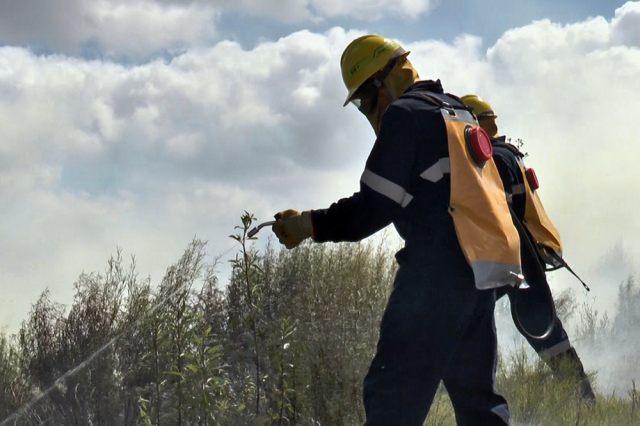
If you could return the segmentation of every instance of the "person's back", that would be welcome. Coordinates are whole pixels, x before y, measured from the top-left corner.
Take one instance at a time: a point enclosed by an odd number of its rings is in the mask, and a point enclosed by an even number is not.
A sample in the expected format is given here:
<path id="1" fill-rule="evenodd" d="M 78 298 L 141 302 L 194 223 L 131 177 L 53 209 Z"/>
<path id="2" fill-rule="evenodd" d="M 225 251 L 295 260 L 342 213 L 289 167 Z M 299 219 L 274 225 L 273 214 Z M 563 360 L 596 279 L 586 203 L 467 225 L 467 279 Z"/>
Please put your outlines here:
<path id="1" fill-rule="evenodd" d="M 393 223 L 401 237 L 410 245 L 419 244 L 437 247 L 441 244 L 424 237 L 441 235 L 447 240 L 442 242 L 449 247 L 460 247 L 455 238 L 455 230 L 452 219 L 447 210 L 450 194 L 449 179 L 439 179 L 435 182 L 420 177 L 421 173 L 438 163 L 442 157 L 446 157 L 447 147 L 447 133 L 439 108 L 435 105 L 413 98 L 401 98 L 390 104 L 385 113 L 376 142 L 367 161 L 362 178 L 361 194 L 356 197 L 370 198 L 371 209 L 380 209 L 379 204 L 387 212 L 378 216 L 385 219 L 393 217 Z M 425 91 L 437 93 L 455 103 L 453 99 L 446 97 L 439 81 L 418 81 L 409 87 L 405 93 Z M 358 222 L 348 224 L 351 229 L 355 230 L 367 227 L 367 223 L 358 218 Z M 334 210 L 338 211 L 348 200 L 343 198 L 335 204 Z M 396 203 L 389 203 L 389 197 L 395 197 Z M 332 240 L 331 234 L 322 237 L 322 239 Z M 378 223 L 372 223 L 370 228 L 378 228 Z M 360 239 L 361 235 L 358 231 L 355 239 Z M 318 224 L 323 218 L 317 215 Z"/>
<path id="2" fill-rule="evenodd" d="M 407 248 L 419 247 L 425 251 L 433 251 L 432 255 L 441 257 L 443 261 L 467 263 L 461 256 L 460 245 L 456 237 L 454 222 L 449 211 L 451 188 L 448 157 L 447 130 L 439 107 L 416 98 L 404 96 L 392 103 L 386 111 L 383 126 L 367 163 L 365 174 L 369 171 L 405 189 L 405 206 L 396 207 L 398 213 L 395 217 L 393 223 L 401 237 L 405 240 Z M 429 92 L 440 97 L 453 105 L 462 106 L 458 101 L 445 94 L 440 81 L 420 81 L 415 83 L 406 90 L 405 94 Z M 367 181 L 366 177 L 362 180 L 371 187 L 377 188 L 376 183 Z"/>

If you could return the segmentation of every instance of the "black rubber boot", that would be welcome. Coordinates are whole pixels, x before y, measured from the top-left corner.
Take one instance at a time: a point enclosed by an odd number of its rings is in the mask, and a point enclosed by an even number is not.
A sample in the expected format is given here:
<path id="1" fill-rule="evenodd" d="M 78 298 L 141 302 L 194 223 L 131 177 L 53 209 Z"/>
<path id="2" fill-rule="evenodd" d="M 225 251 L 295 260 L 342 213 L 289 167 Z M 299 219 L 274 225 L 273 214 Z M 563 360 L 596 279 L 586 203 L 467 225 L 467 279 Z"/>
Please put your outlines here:
<path id="1" fill-rule="evenodd" d="M 596 402 L 596 397 L 589 380 L 586 374 L 582 363 L 575 349 L 572 346 L 570 349 L 553 357 L 548 360 L 548 364 L 556 378 L 560 380 L 569 379 L 577 379 L 581 398 L 586 405 L 590 407 L 594 406 Z"/>

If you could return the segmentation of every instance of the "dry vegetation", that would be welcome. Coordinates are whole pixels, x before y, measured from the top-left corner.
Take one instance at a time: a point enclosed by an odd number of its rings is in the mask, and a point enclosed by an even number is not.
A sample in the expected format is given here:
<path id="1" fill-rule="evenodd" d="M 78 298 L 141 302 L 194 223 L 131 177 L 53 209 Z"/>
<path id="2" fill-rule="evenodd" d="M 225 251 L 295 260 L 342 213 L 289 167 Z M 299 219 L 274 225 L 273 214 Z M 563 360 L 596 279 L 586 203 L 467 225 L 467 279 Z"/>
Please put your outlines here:
<path id="1" fill-rule="evenodd" d="M 228 285 L 218 285 L 215 264 L 206 264 L 205 243 L 194 239 L 177 263 L 170 267 L 158 288 L 138 276 L 134 262 L 127 269 L 120 254 L 109 260 L 105 274 L 82 274 L 75 284 L 75 299 L 68 309 L 53 302 L 45 290 L 15 336 L 0 335 L 0 424 L 30 425 L 360 425 L 365 421 L 361 402 L 362 382 L 375 348 L 380 317 L 396 270 L 393 250 L 375 243 L 304 245 L 291 251 L 270 247 L 258 254 L 244 238 L 253 218 L 245 214 L 236 239 L 242 243 Z M 543 363 L 523 349 L 502 357 L 498 374 L 498 386 L 509 400 L 515 425 L 640 425 L 639 400 L 630 375 L 628 393 L 601 396 L 598 405 L 590 411 L 580 405 L 573 383 L 556 381 Z M 584 308 L 580 313 L 580 340 L 596 349 L 601 345 L 618 345 L 621 351 L 632 351 L 640 335 L 640 289 L 631 281 L 620 286 L 620 311 L 612 321 Z M 454 416 L 444 388 L 440 387 L 426 425 L 455 425 Z M 566 315 L 576 312 L 570 298 L 564 294 L 559 310 Z M 630 352 L 629 371 L 638 373 L 634 352 Z"/>

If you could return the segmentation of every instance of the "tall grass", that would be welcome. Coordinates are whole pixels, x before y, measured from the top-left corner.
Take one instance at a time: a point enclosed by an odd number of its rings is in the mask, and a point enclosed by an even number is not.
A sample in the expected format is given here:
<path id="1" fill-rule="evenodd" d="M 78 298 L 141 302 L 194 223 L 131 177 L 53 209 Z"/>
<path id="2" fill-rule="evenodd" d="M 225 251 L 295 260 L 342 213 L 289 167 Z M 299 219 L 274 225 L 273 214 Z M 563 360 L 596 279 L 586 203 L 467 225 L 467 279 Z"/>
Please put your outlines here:
<path id="1" fill-rule="evenodd" d="M 375 351 L 379 323 L 396 271 L 393 249 L 383 241 L 370 240 L 359 244 L 303 244 L 290 252 L 270 244 L 260 253 L 245 236 L 254 219 L 250 214 L 244 214 L 235 239 L 242 243 L 228 282 L 221 286 L 216 275 L 217 259 L 207 263 L 206 243 L 194 238 L 176 263 L 169 267 L 159 287 L 152 287 L 148 279 L 140 279 L 133 259 L 127 269 L 120 252 L 108 261 L 106 273 L 82 274 L 75 284 L 76 296 L 68 308 L 52 302 L 49 292 L 43 292 L 15 336 L 0 335 L 0 422 L 14 414 L 9 424 L 34 425 L 333 425 L 363 425 L 362 382 Z M 640 290 L 632 279 L 620 286 L 620 310 L 611 320 L 584 306 L 579 310 L 569 293 L 559 296 L 558 311 L 564 316 L 574 315 L 579 321 L 575 335 L 585 349 L 611 347 L 631 360 L 622 367 L 629 382 L 626 391 L 600 395 L 596 408 L 586 409 L 578 398 L 575 382 L 556 380 L 542 361 L 524 346 L 500 355 L 497 387 L 508 398 L 514 425 L 640 425 L 639 398 L 633 381 L 640 372 L 631 340 L 638 340 L 640 327 L 635 327 L 640 309 Z M 440 386 L 425 425 L 452 425 L 456 422 L 445 388 Z M 55 381 L 117 336 L 117 340 L 76 373 L 59 382 Z M 54 390 L 38 400 L 38 395 L 53 385 Z M 591 372 L 598 391 L 598 372 Z M 503 305 L 496 315 L 509 315 Z M 29 409 L 17 411 L 35 398 Z"/>

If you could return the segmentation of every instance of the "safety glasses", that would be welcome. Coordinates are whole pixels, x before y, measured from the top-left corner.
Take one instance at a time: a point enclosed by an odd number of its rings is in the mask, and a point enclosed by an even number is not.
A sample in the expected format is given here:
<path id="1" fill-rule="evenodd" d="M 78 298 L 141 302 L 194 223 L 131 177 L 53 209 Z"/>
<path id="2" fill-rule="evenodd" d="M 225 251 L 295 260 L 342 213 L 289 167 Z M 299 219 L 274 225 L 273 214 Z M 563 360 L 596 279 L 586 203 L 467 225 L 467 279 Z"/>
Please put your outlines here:
<path id="1" fill-rule="evenodd" d="M 384 81 L 389 75 L 395 66 L 402 57 L 405 52 L 402 48 L 398 48 L 392 56 L 385 67 L 372 77 L 361 85 L 350 100 L 358 109 L 362 114 L 367 115 L 370 113 L 376 108 L 378 101 L 378 92 Z"/>

